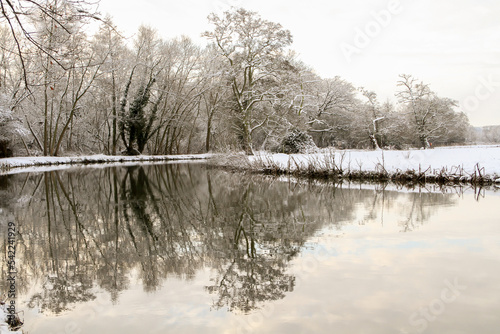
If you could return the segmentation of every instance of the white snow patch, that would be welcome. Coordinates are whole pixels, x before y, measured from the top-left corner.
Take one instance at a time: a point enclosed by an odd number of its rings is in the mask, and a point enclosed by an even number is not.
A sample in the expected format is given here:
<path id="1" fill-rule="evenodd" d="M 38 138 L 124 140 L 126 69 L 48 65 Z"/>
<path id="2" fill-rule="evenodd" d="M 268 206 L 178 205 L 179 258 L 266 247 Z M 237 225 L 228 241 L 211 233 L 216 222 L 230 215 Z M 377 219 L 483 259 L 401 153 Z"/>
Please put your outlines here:
<path id="1" fill-rule="evenodd" d="M 283 168 L 295 169 L 296 163 L 306 165 L 311 162 L 322 164 L 325 159 L 334 156 L 335 164 L 345 171 L 359 171 L 370 172 L 379 171 L 382 166 L 388 173 L 405 172 L 410 170 L 418 172 L 424 172 L 428 175 L 435 175 L 445 168 L 450 174 L 458 170 L 470 175 L 480 169 L 482 176 L 486 176 L 495 180 L 500 177 L 500 146 L 469 146 L 438 148 L 425 150 L 406 150 L 402 151 L 382 150 L 371 151 L 361 150 L 324 150 L 320 153 L 312 154 L 271 154 L 263 152 L 249 158 L 251 162 L 259 159 L 264 162 L 268 161 L 276 164 Z"/>
<path id="2" fill-rule="evenodd" d="M 11 174 L 27 172 L 39 172 L 62 169 L 67 169 L 69 165 L 105 164 L 107 166 L 117 164 L 136 164 L 140 162 L 156 162 L 160 161 L 163 163 L 170 161 L 180 162 L 184 161 L 205 160 L 213 156 L 213 154 L 206 154 L 172 155 L 152 156 L 148 155 L 130 156 L 89 155 L 87 156 L 63 157 L 17 157 L 0 159 L 0 174 Z"/>
<path id="3" fill-rule="evenodd" d="M 475 146 L 446 147 L 424 150 L 406 150 L 402 151 L 386 150 L 369 151 L 365 150 L 342 150 L 324 149 L 320 153 L 308 154 L 273 154 L 266 152 L 261 152 L 249 157 L 250 161 L 262 160 L 264 162 L 268 161 L 278 165 L 283 168 L 295 169 L 295 163 L 307 165 L 312 162 L 319 164 L 334 157 L 335 164 L 346 172 L 353 171 L 374 172 L 384 168 L 389 174 L 408 171 L 423 172 L 427 175 L 436 175 L 442 170 L 446 170 L 449 175 L 460 171 L 466 174 L 463 178 L 467 178 L 480 169 L 482 177 L 488 177 L 498 183 L 500 182 L 500 145 L 480 145 Z M 68 157 L 20 157 L 0 159 L 0 174 L 9 174 L 26 172 L 43 171 L 66 168 L 70 165 L 93 164 L 104 163 L 104 167 L 117 164 L 136 164 L 140 162 L 157 162 L 164 163 L 169 161 L 202 160 L 214 157 L 214 154 L 191 154 L 193 155 L 137 156 L 115 156 L 99 155 Z"/>
<path id="4" fill-rule="evenodd" d="M 0 305 L 0 334 L 21 334 L 24 333 L 20 330 L 16 331 L 11 331 L 6 321 L 7 319 L 7 314 L 6 305 L 4 304 L 5 305 Z"/>

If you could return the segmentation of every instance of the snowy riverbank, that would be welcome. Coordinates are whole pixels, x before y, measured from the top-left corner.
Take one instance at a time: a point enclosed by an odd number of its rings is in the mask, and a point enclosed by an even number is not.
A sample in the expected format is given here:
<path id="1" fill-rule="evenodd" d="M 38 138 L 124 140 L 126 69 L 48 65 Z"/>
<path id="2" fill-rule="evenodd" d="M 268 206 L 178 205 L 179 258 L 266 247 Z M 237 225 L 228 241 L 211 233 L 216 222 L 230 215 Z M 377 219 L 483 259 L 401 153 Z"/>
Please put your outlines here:
<path id="1" fill-rule="evenodd" d="M 10 174 L 26 172 L 37 172 L 55 169 L 59 166 L 76 165 L 109 164 L 124 163 L 153 162 L 179 161 L 186 160 L 205 160 L 212 156 L 212 154 L 191 154 L 189 155 L 172 155 L 152 156 L 148 155 L 132 156 L 120 156 L 96 155 L 65 157 L 17 157 L 0 159 L 0 174 Z"/>
<path id="2" fill-rule="evenodd" d="M 158 156 L 114 156 L 100 155 L 69 157 L 20 157 L 0 159 L 0 174 L 8 174 L 41 171 L 64 168 L 69 165 L 118 164 L 128 163 L 173 161 L 190 160 L 204 160 L 212 158 L 212 163 L 217 165 L 239 167 L 279 174 L 293 173 L 306 175 L 311 174 L 337 176 L 362 179 L 390 179 L 404 181 L 413 181 L 418 180 L 445 182 L 469 182 L 479 179 L 483 181 L 500 183 L 500 145 L 478 146 L 446 147 L 425 150 L 406 150 L 402 151 L 388 150 L 339 150 L 327 149 L 311 154 L 274 154 L 266 152 L 258 152 L 255 156 L 241 157 L 245 162 L 241 164 L 241 159 L 226 159 L 224 155 L 202 154 Z"/>
<path id="3" fill-rule="evenodd" d="M 426 150 L 415 150 L 393 151 L 379 150 L 375 151 L 355 150 L 324 150 L 319 153 L 311 154 L 271 154 L 263 152 L 249 158 L 251 168 L 264 170 L 270 173 L 285 173 L 322 176 L 323 175 L 333 176 L 337 175 L 342 177 L 364 179 L 388 179 L 404 181 L 418 181 L 422 180 L 440 182 L 469 182 L 481 179 L 482 181 L 500 183 L 500 145 L 490 146 L 477 146 L 445 147 Z"/>
<path id="4" fill-rule="evenodd" d="M 21 334 L 23 333 L 22 330 L 15 331 L 11 331 L 9 328 L 9 326 L 7 323 L 7 312 L 6 307 L 5 305 L 1 305 L 0 308 L 0 334 Z"/>

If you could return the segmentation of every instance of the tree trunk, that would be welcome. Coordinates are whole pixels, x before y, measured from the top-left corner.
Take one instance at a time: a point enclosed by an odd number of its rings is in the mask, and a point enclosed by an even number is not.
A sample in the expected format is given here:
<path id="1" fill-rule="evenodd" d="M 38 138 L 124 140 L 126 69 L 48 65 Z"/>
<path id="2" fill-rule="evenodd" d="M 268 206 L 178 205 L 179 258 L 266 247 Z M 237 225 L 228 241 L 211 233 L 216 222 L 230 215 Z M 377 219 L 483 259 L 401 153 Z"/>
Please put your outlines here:
<path id="1" fill-rule="evenodd" d="M 117 103 L 116 90 L 116 84 L 114 70 L 112 73 L 112 114 L 113 118 L 112 123 L 112 148 L 111 153 L 112 155 L 116 155 L 117 143 L 118 140 L 117 135 L 117 108 L 116 101 Z"/>
<path id="2" fill-rule="evenodd" d="M 245 122 L 244 127 L 243 147 L 246 155 L 254 155 L 252 142 L 251 129 L 250 130 L 248 123 L 247 125 Z"/>
<path id="3" fill-rule="evenodd" d="M 210 151 L 211 132 L 212 122 L 213 112 L 211 112 L 208 118 L 207 125 L 206 134 L 205 145 L 205 149 L 207 153 Z"/>
<path id="4" fill-rule="evenodd" d="M 421 144 L 424 149 L 426 149 L 430 148 L 430 146 L 427 136 L 425 134 L 421 134 L 419 139 L 420 139 Z"/>
<path id="5" fill-rule="evenodd" d="M 369 136 L 372 143 L 372 145 L 373 149 L 378 150 L 380 150 L 380 146 L 379 145 L 375 134 L 370 134 L 370 136 Z"/>

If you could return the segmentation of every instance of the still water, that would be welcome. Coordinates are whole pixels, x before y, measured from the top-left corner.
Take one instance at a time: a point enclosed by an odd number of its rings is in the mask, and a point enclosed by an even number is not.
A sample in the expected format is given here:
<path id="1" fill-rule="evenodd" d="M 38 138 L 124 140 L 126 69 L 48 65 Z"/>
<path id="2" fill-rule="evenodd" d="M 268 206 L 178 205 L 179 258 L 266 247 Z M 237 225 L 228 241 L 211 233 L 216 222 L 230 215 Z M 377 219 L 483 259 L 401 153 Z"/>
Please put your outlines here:
<path id="1" fill-rule="evenodd" d="M 165 164 L 104 168 L 74 168 L 60 171 L 0 176 L 0 240 L 2 244 L 0 290 L 7 290 L 7 223 L 14 222 L 16 226 L 16 309 L 24 312 L 24 331 L 30 334 L 47 333 L 356 333 L 498 333 L 500 323 L 500 191 L 493 190 L 437 188 L 398 189 L 394 186 L 312 183 L 245 175 L 208 169 L 202 164 Z"/>

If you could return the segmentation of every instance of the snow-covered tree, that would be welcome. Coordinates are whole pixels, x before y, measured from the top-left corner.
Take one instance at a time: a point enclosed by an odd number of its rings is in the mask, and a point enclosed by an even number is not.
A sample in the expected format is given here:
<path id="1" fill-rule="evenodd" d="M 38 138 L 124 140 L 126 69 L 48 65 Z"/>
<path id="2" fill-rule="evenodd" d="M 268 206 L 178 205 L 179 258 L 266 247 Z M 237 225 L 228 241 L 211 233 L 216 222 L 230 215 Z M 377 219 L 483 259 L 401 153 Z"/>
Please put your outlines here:
<path id="1" fill-rule="evenodd" d="M 8 28 L 12 39 L 16 46 L 14 53 L 16 54 L 20 62 L 22 76 L 26 89 L 38 82 L 29 80 L 29 56 L 32 50 L 25 45 L 29 45 L 45 55 L 54 63 L 64 68 L 67 65 L 63 62 L 57 49 L 53 49 L 51 45 L 46 43 L 43 36 L 39 38 L 42 35 L 39 30 L 33 28 L 33 19 L 38 16 L 50 17 L 52 20 L 53 27 L 71 33 L 72 25 L 76 22 L 83 22 L 89 19 L 96 20 L 100 20 L 96 13 L 96 8 L 97 2 L 92 2 L 84 0 L 0 0 L 0 13 Z"/>
<path id="2" fill-rule="evenodd" d="M 361 115 L 361 119 L 364 126 L 364 130 L 368 136 L 371 145 L 373 149 L 378 149 L 382 146 L 383 132 L 383 124 L 386 117 L 383 111 L 384 111 L 377 99 L 377 96 L 375 92 L 360 88 L 360 91 L 366 99 L 366 101 L 360 111 Z"/>
<path id="3" fill-rule="evenodd" d="M 458 113 L 454 110 L 458 103 L 451 99 L 438 97 L 437 94 L 430 90 L 429 86 L 419 81 L 411 75 L 402 74 L 398 82 L 398 86 L 402 88 L 396 95 L 402 104 L 404 112 L 408 113 L 411 117 L 415 133 L 418 138 L 420 146 L 424 148 L 429 148 L 433 139 L 438 139 L 442 137 L 444 133 L 448 132 L 460 125 L 461 127 L 468 125 L 467 117 L 462 113 Z"/>
<path id="4" fill-rule="evenodd" d="M 119 144 L 118 127 L 118 116 L 120 100 L 131 70 L 134 64 L 135 57 L 132 51 L 126 47 L 124 38 L 120 33 L 117 27 L 112 22 L 111 18 L 107 17 L 91 41 L 91 47 L 96 56 L 103 63 L 100 69 L 100 73 L 89 93 L 90 98 L 85 99 L 86 107 L 89 111 L 86 118 L 85 128 L 90 136 L 88 142 L 92 147 L 95 150 L 109 154 L 117 154 Z"/>
<path id="5" fill-rule="evenodd" d="M 163 91 L 164 97 L 158 111 L 159 130 L 151 141 L 151 152 L 155 154 L 174 154 L 182 152 L 201 151 L 203 147 L 202 143 L 206 133 L 202 128 L 206 127 L 200 119 L 202 94 L 207 88 L 208 83 L 202 69 L 204 63 L 202 49 L 194 43 L 190 38 L 184 36 L 163 42 L 160 52 L 162 59 L 162 71 L 158 77 L 159 95 Z"/>
<path id="6" fill-rule="evenodd" d="M 203 52 L 201 70 L 200 74 L 204 77 L 204 88 L 201 95 L 202 99 L 201 107 L 203 111 L 202 119 L 205 121 L 205 136 L 204 140 L 205 144 L 205 151 L 208 152 L 214 148 L 216 139 L 223 147 L 232 140 L 227 139 L 230 136 L 223 125 L 229 123 L 226 119 L 227 113 L 223 112 L 227 109 L 227 102 L 230 98 L 231 94 L 230 88 L 227 84 L 226 68 L 222 58 L 218 56 L 218 49 L 212 44 L 207 46 Z"/>
<path id="7" fill-rule="evenodd" d="M 99 73 L 99 68 L 102 64 L 90 47 L 87 36 L 84 32 L 85 23 L 67 15 L 77 10 L 70 1 L 50 0 L 50 13 L 38 8 L 38 13 L 31 16 L 31 24 L 37 32 L 37 40 L 44 48 L 32 47 L 27 63 L 32 64 L 28 77 L 29 81 L 38 83 L 29 87 L 31 92 L 30 97 L 23 105 L 23 111 L 26 115 L 26 121 L 35 142 L 44 155 L 58 155 L 63 151 L 74 151 L 83 141 L 83 130 L 80 123 L 84 112 L 83 98 L 88 92 Z M 50 54 L 44 52 L 45 48 L 50 49 Z M 57 56 L 57 61 L 52 60 Z"/>
<path id="8" fill-rule="evenodd" d="M 238 134 L 243 148 L 247 154 L 253 154 L 252 139 L 253 132 L 264 125 L 268 119 L 265 114 L 260 119 L 256 113 L 258 107 L 264 112 L 264 103 L 269 108 L 271 103 L 278 98 L 283 87 L 277 82 L 280 62 L 286 47 L 292 43 L 292 37 L 290 32 L 282 28 L 280 24 L 264 20 L 256 13 L 241 8 L 227 11 L 220 17 L 214 13 L 209 16 L 209 20 L 214 26 L 214 30 L 203 35 L 215 43 L 221 56 L 225 57 L 233 96 L 234 109 L 236 117 L 235 128 Z"/>
<path id="9" fill-rule="evenodd" d="M 323 79 L 316 89 L 317 108 L 315 114 L 310 113 L 308 122 L 311 127 L 310 131 L 313 135 L 317 144 L 321 147 L 328 146 L 344 146 L 348 145 L 347 141 L 350 133 L 352 124 L 353 112 L 358 109 L 360 102 L 356 97 L 357 91 L 352 84 L 337 76 L 337 77 L 329 79 Z M 359 124 L 354 125 L 359 127 Z"/>
<path id="10" fill-rule="evenodd" d="M 27 97 L 27 93 L 23 88 L 23 83 L 19 61 L 16 55 L 16 45 L 7 27 L 0 24 L 0 122 L 0 157 L 10 156 L 17 153 L 15 151 L 19 149 L 27 138 L 27 132 L 22 120 L 17 112 L 21 103 Z"/>

